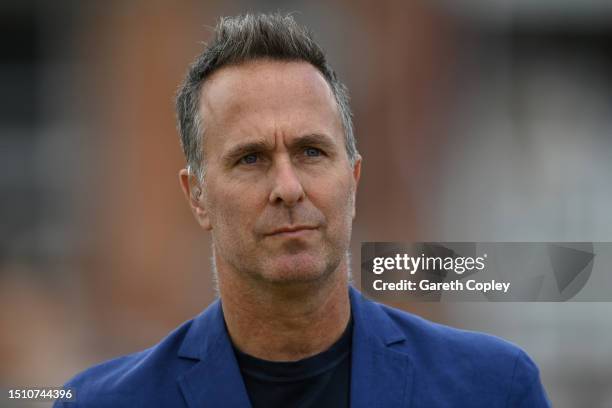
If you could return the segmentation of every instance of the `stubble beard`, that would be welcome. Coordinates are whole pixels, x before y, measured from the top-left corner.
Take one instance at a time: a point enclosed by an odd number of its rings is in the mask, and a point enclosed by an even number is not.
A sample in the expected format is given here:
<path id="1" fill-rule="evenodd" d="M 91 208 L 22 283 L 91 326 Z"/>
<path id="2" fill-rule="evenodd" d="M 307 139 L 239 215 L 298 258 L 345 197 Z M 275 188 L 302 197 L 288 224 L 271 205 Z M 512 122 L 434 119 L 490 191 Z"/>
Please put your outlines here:
<path id="1" fill-rule="evenodd" d="M 350 274 L 349 259 L 350 227 L 347 242 L 343 242 L 335 248 L 329 243 L 319 250 L 315 248 L 309 248 L 301 253 L 294 250 L 269 258 L 267 262 L 261 262 L 262 255 L 254 254 L 242 256 L 225 256 L 223 251 L 219 251 L 213 239 L 212 248 L 212 263 L 216 284 L 221 279 L 239 280 L 253 287 L 267 288 L 273 290 L 301 290 L 323 286 L 336 279 L 349 280 Z M 339 276 L 344 274 L 348 276 Z"/>

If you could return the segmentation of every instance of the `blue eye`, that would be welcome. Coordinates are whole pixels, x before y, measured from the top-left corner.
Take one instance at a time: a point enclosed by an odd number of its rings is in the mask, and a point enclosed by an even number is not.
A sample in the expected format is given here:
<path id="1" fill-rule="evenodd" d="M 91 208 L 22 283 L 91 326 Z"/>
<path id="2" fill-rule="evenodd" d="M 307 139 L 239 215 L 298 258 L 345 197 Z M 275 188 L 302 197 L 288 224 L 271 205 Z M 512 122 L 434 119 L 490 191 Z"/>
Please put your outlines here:
<path id="1" fill-rule="evenodd" d="M 313 157 L 317 157 L 321 155 L 322 153 L 323 152 L 319 149 L 311 147 L 307 148 L 306 147 L 305 152 L 306 156 Z"/>
<path id="2" fill-rule="evenodd" d="M 240 160 L 241 163 L 248 164 L 254 164 L 256 163 L 258 159 L 258 155 L 254 153 L 252 153 L 242 157 Z"/>

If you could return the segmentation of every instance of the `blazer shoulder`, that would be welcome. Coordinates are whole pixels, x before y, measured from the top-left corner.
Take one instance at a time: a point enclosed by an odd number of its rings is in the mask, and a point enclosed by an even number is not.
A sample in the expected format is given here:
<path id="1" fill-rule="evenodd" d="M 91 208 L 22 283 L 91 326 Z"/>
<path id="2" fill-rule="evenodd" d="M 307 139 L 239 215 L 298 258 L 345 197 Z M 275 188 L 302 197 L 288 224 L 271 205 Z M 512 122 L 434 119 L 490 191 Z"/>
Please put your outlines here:
<path id="1" fill-rule="evenodd" d="M 403 334 L 404 340 L 393 345 L 395 350 L 409 355 L 417 374 L 416 385 L 418 389 L 426 391 L 430 399 L 432 395 L 445 396 L 456 401 L 465 401 L 467 406 L 547 407 L 551 406 L 540 379 L 538 367 L 523 349 L 508 341 L 488 334 L 458 329 L 429 321 L 409 313 L 380 304 L 376 304 L 385 315 L 393 322 L 393 326 Z"/>
<path id="2" fill-rule="evenodd" d="M 421 352 L 428 350 L 432 353 L 452 352 L 454 354 L 459 352 L 466 355 L 472 354 L 484 357 L 495 355 L 501 355 L 515 360 L 524 351 L 516 345 L 499 337 L 485 333 L 455 328 L 428 320 L 410 313 L 384 305 L 378 304 L 384 313 L 390 318 L 406 337 L 408 343 L 412 348 L 416 347 Z"/>
<path id="3" fill-rule="evenodd" d="M 525 351 L 513 343 L 495 336 L 483 333 L 459 329 L 436 323 L 397 309 L 378 304 L 381 309 L 394 323 L 405 336 L 405 341 L 395 346 L 396 350 L 409 354 L 414 364 L 420 368 L 423 376 L 435 375 L 437 380 L 448 381 L 458 388 L 470 389 L 489 394 L 494 390 L 497 395 L 507 395 L 508 406 L 519 407 L 546 407 L 550 406 L 540 379 L 538 367 Z"/>
<path id="4" fill-rule="evenodd" d="M 91 367 L 78 374 L 68 381 L 64 387 L 73 389 L 76 396 L 76 402 L 64 405 L 68 407 L 86 406 L 91 407 L 130 406 L 141 406 L 147 399 L 147 395 L 170 395 L 179 391 L 176 385 L 176 377 L 193 363 L 189 360 L 177 358 L 178 351 L 193 321 L 189 320 L 173 331 L 153 347 L 134 353 L 109 360 Z M 56 406 L 63 406 L 58 403 Z"/>

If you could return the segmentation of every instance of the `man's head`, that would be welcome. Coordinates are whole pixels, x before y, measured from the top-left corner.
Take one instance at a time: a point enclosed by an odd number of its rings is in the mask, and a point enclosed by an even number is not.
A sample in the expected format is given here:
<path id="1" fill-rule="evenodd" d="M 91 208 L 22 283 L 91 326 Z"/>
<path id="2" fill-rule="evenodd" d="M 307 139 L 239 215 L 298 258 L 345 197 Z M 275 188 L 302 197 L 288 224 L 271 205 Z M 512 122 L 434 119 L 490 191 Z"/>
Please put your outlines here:
<path id="1" fill-rule="evenodd" d="M 243 16 L 221 18 L 215 30 L 213 39 L 191 65 L 184 82 L 180 88 L 177 96 L 176 105 L 181 142 L 188 166 L 196 174 L 202 178 L 205 167 L 202 146 L 202 141 L 206 134 L 206 118 L 202 118 L 199 112 L 201 89 L 203 85 L 211 75 L 222 68 L 260 59 L 271 59 L 281 61 L 302 61 L 310 64 L 322 74 L 331 89 L 337 104 L 342 122 L 345 138 L 345 147 L 353 165 L 358 155 L 353 133 L 352 118 L 347 91 L 327 62 L 324 52 L 314 40 L 308 30 L 297 24 L 291 16 L 278 14 L 262 14 L 252 15 L 248 14 Z"/>
<path id="2" fill-rule="evenodd" d="M 212 233 L 216 262 L 253 278 L 270 282 L 312 281 L 331 274 L 346 259 L 354 210 L 354 198 L 360 170 L 360 159 L 355 147 L 346 91 L 326 62 L 322 50 L 292 18 L 275 14 L 223 18 L 216 29 L 216 37 L 192 66 L 177 99 L 180 132 L 189 170 L 181 170 L 181 184 L 199 223 Z"/>

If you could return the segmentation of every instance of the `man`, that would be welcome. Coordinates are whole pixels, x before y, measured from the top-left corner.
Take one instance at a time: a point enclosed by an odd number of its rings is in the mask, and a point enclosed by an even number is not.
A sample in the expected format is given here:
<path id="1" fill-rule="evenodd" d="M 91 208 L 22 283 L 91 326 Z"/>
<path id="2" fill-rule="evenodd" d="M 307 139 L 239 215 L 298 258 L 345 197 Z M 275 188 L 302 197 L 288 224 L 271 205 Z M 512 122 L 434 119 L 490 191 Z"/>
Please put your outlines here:
<path id="1" fill-rule="evenodd" d="M 549 407 L 536 367 L 523 350 L 491 336 L 452 329 L 370 301 L 349 286 L 348 250 L 362 160 L 355 147 L 347 92 L 335 76 L 318 44 L 290 17 L 276 14 L 243 16 L 221 19 L 212 42 L 192 65 L 177 98 L 179 129 L 188 167 L 180 172 L 180 184 L 198 224 L 211 233 L 220 300 L 150 349 L 92 367 L 67 384 L 76 391 L 76 406 L 277 407 Z"/>

